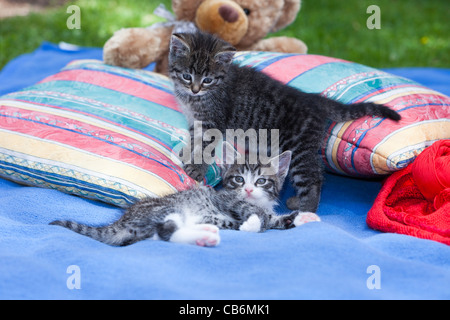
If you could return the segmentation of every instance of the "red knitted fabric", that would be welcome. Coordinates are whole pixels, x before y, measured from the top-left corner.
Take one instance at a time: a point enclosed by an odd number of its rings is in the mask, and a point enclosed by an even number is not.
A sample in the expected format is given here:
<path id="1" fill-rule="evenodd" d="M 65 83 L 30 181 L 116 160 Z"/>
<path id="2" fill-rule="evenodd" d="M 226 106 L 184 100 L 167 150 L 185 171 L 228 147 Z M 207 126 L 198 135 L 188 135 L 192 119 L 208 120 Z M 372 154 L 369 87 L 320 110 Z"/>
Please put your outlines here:
<path id="1" fill-rule="evenodd" d="M 443 190 L 450 187 L 450 140 L 442 140 L 435 143 L 431 146 L 423 151 L 412 164 L 411 172 L 414 180 L 420 191 L 428 200 L 432 200 Z"/>
<path id="2" fill-rule="evenodd" d="M 386 232 L 400 233 L 441 242 L 450 245 L 450 188 L 448 184 L 450 176 L 450 140 L 441 140 L 423 151 L 416 159 L 413 164 L 404 169 L 393 174 L 385 181 L 381 190 L 367 216 L 367 223 L 371 228 Z M 419 190 L 425 190 L 426 196 Z M 414 176 L 419 178 L 415 181 Z"/>

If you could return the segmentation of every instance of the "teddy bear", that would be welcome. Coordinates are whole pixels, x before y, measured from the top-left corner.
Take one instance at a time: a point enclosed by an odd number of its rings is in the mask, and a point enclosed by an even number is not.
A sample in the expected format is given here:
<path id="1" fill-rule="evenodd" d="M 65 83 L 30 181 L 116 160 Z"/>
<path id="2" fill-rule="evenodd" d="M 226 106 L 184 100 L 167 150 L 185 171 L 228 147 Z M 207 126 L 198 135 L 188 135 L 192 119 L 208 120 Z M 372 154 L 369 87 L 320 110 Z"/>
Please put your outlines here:
<path id="1" fill-rule="evenodd" d="M 165 23 L 159 23 L 148 28 L 126 28 L 117 31 L 104 45 L 103 58 L 106 64 L 138 69 L 146 67 L 152 62 L 156 62 L 155 72 L 167 74 L 168 54 L 172 32 L 192 32 L 197 28 L 215 35 L 235 46 L 237 50 L 266 51 L 290 53 L 307 53 L 307 47 L 301 40 L 290 37 L 275 37 L 264 39 L 269 33 L 285 28 L 294 21 L 301 7 L 301 0 L 172 0 L 172 7 L 175 17 L 171 17 L 168 13 L 159 7 L 160 15 L 170 20 Z"/>

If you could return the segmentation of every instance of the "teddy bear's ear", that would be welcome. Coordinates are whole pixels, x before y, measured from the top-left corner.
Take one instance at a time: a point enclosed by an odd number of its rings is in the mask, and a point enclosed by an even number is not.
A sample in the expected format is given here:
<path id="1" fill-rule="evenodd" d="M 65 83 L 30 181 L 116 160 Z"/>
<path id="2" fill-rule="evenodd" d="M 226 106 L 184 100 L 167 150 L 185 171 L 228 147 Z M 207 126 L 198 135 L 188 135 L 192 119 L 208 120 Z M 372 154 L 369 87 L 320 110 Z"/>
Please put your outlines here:
<path id="1" fill-rule="evenodd" d="M 189 54 L 190 50 L 190 48 L 185 39 L 183 34 L 178 34 L 174 33 L 173 35 L 172 33 L 170 48 L 170 53 L 177 56 L 181 55 L 185 55 Z"/>
<path id="2" fill-rule="evenodd" d="M 190 21 L 194 21 L 196 15 L 196 11 L 197 9 L 203 1 L 204 0 L 172 0 L 172 8 L 174 13 L 175 13 L 177 20 Z"/>
<path id="3" fill-rule="evenodd" d="M 284 2 L 284 6 L 282 10 L 282 12 L 277 22 L 273 28 L 272 28 L 271 32 L 275 32 L 282 29 L 286 27 L 293 22 L 296 18 L 301 6 L 301 0 L 285 0 Z"/>

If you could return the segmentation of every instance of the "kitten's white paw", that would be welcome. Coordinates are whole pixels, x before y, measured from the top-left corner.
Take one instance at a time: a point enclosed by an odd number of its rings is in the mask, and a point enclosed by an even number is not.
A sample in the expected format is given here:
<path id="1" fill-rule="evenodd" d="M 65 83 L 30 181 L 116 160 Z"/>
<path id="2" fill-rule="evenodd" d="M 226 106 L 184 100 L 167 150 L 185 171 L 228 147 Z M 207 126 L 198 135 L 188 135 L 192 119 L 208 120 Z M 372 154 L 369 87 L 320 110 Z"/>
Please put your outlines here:
<path id="1" fill-rule="evenodd" d="M 197 239 L 195 244 L 199 246 L 204 246 L 208 247 L 213 246 L 217 246 L 220 242 L 219 229 L 217 226 L 210 224 L 197 224 L 192 227 L 192 229 L 199 230 L 199 234 L 201 238 Z"/>
<path id="2" fill-rule="evenodd" d="M 219 233 L 214 233 L 208 232 L 208 234 L 203 235 L 201 238 L 196 240 L 196 245 L 201 246 L 209 247 L 216 246 L 220 243 L 220 238 L 218 234 Z"/>
<path id="3" fill-rule="evenodd" d="M 297 227 L 306 223 L 311 222 L 317 222 L 321 221 L 320 218 L 317 214 L 310 212 L 300 212 L 294 220 L 294 225 Z"/>
<path id="4" fill-rule="evenodd" d="M 208 247 L 217 246 L 220 242 L 220 237 L 218 232 L 218 228 L 212 225 L 202 224 L 204 225 L 193 225 L 195 226 L 181 228 L 174 232 L 170 239 L 171 242 L 179 243 L 194 244 L 200 246 L 204 246 Z"/>
<path id="5" fill-rule="evenodd" d="M 247 221 L 246 221 L 240 226 L 239 230 L 249 232 L 259 232 L 261 229 L 261 221 L 257 215 L 255 214 L 254 214 L 250 216 Z"/>

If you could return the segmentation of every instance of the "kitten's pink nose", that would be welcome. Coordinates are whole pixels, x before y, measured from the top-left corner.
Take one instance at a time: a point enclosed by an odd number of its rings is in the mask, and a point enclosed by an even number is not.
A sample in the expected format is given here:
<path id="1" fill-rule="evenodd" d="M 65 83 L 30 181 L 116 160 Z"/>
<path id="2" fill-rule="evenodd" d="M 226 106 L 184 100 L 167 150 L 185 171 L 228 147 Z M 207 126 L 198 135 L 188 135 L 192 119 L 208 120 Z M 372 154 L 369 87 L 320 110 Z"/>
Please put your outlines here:
<path id="1" fill-rule="evenodd" d="M 195 94 L 197 94 L 200 90 L 200 86 L 193 84 L 195 85 L 191 86 L 191 91 Z"/>
<path id="2" fill-rule="evenodd" d="M 226 5 L 222 5 L 218 10 L 221 17 L 226 21 L 231 23 L 236 22 L 239 18 L 239 14 L 234 8 L 230 6 L 225 4 Z"/>
<path id="3" fill-rule="evenodd" d="M 249 187 L 246 187 L 244 190 L 246 191 L 249 196 L 253 191 L 253 188 Z"/>

